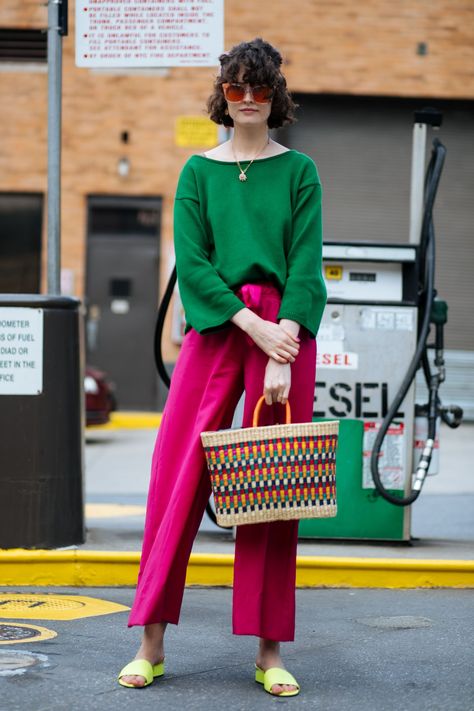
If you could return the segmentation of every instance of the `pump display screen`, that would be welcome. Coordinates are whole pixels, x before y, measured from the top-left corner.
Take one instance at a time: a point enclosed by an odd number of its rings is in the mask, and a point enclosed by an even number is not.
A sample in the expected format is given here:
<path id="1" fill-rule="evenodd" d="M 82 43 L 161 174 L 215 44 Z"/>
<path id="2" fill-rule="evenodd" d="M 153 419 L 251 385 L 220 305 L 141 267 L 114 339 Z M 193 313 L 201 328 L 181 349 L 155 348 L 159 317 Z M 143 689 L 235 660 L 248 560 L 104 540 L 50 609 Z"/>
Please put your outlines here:
<path id="1" fill-rule="evenodd" d="M 368 282 L 376 282 L 376 273 L 360 272 L 349 272 L 349 281 Z"/>

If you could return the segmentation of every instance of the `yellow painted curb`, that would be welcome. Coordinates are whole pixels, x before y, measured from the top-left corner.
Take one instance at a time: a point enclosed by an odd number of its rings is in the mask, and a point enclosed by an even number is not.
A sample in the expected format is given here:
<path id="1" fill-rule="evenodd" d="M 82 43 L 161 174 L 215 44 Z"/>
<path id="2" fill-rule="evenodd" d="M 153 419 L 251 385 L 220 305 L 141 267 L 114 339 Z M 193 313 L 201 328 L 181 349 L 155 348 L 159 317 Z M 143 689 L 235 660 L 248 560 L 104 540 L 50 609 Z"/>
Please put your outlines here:
<path id="1" fill-rule="evenodd" d="M 87 427 L 87 431 L 102 430 L 133 429 L 153 429 L 158 428 L 161 422 L 162 413 L 146 412 L 132 412 L 119 411 L 111 413 L 110 420 L 106 425 L 92 425 Z"/>
<path id="2" fill-rule="evenodd" d="M 297 587 L 427 588 L 436 587 L 459 588 L 474 588 L 474 562 L 466 560 L 449 560 L 297 556 Z M 82 586 L 87 587 L 110 586 L 135 586 L 137 581 L 140 552 L 69 550 L 63 551 L 13 549 L 0 550 L 0 580 L 4 586 L 18 585 L 33 586 Z M 231 586 L 233 577 L 233 554 L 191 554 L 187 574 L 186 585 Z"/>

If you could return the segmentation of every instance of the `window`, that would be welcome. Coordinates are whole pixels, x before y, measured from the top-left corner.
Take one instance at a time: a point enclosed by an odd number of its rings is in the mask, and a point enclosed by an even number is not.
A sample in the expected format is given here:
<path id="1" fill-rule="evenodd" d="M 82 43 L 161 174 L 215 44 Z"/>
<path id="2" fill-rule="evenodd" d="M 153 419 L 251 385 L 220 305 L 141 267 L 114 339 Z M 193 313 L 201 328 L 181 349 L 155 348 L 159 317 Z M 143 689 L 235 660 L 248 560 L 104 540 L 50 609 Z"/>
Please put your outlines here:
<path id="1" fill-rule="evenodd" d="M 34 62 L 47 63 L 47 32 L 40 29 L 18 29 L 4 28 L 0 30 L 0 63 L 11 62 Z"/>

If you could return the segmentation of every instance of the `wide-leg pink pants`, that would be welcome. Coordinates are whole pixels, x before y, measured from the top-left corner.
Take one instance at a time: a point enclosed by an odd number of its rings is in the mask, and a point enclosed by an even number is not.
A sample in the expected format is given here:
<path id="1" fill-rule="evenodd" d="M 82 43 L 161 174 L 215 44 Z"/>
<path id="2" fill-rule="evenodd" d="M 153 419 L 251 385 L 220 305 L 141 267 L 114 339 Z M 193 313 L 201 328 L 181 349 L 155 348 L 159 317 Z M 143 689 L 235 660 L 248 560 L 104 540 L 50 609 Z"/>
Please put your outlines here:
<path id="1" fill-rule="evenodd" d="M 210 481 L 200 437 L 201 431 L 230 428 L 236 406 L 245 389 L 245 400 L 242 427 L 251 426 L 254 407 L 263 390 L 264 374 L 268 356 L 238 327 L 231 323 L 229 327 L 203 336 L 192 329 L 186 334 L 176 363 L 153 454 L 142 550 L 136 593 L 128 623 L 128 627 L 165 621 L 177 624 L 181 608 L 188 559 L 210 494 Z M 233 633 L 251 635 L 278 641 L 294 640 L 296 554 L 298 521 L 286 521 L 239 526 L 237 530 L 233 590 Z M 303 326 L 300 330 L 300 352 L 291 367 L 292 382 L 289 397 L 293 422 L 312 421 L 316 360 L 316 343 Z M 276 322 L 281 298 L 278 289 L 270 283 L 244 284 L 236 293 L 246 306 L 265 319 Z M 263 406 L 259 424 L 284 423 L 284 408 L 279 402 Z"/>

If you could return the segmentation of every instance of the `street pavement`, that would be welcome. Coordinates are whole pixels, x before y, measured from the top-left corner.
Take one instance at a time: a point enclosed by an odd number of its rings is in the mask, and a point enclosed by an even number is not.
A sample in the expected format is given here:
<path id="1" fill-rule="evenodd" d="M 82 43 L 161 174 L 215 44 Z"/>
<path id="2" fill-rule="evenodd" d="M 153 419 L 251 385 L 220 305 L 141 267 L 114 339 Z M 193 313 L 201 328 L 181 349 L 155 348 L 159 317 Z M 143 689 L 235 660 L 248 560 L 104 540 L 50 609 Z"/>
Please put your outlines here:
<path id="1" fill-rule="evenodd" d="M 58 632 L 56 638 L 42 642 L 0 647 L 0 710 L 5 711 L 126 711 L 138 710 L 215 711 L 226 708 L 244 711 L 275 708 L 277 704 L 323 711 L 474 711 L 472 631 L 474 604 L 472 590 L 349 590 L 309 589 L 297 591 L 297 628 L 295 642 L 282 645 L 284 661 L 301 685 L 300 696 L 284 699 L 271 698 L 253 679 L 256 639 L 231 634 L 231 589 L 186 589 L 180 625 L 167 628 L 165 677 L 142 689 L 131 689 L 120 686 L 115 678 L 122 667 L 135 656 L 142 628 L 127 628 L 127 611 L 69 621 L 42 621 L 38 623 Z M 49 588 L 49 593 L 87 595 L 131 606 L 133 589 L 81 589 Z M 15 655 L 24 670 L 15 674 Z M 30 657 L 33 665 L 25 669 L 25 656 Z M 21 588 L 22 592 L 38 592 L 38 588 Z M 10 673 L 1 671 L 8 659 Z"/>

